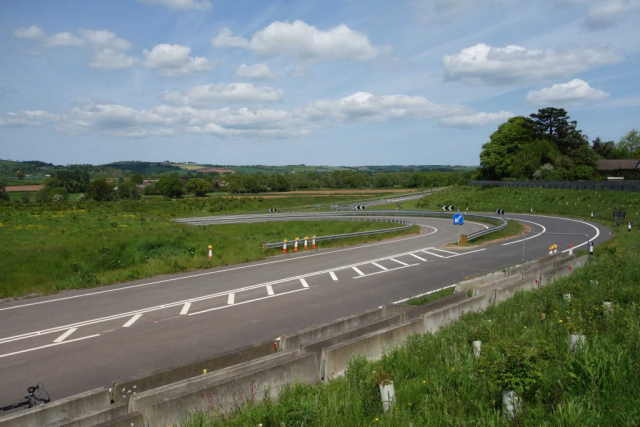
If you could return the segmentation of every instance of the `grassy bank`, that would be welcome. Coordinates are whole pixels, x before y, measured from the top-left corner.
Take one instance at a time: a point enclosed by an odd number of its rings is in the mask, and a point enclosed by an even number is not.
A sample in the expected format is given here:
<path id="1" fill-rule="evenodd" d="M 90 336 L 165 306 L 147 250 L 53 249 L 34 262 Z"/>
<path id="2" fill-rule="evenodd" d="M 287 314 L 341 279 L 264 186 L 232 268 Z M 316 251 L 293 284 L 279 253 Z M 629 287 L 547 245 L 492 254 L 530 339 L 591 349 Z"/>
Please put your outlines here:
<path id="1" fill-rule="evenodd" d="M 278 402 L 250 403 L 235 413 L 225 416 L 201 413 L 194 416 L 185 424 L 192 427 L 217 426 L 354 426 L 373 425 L 401 426 L 480 425 L 548 425 L 571 426 L 594 425 L 640 425 L 640 286 L 640 247 L 638 233 L 620 233 L 615 241 L 600 249 L 593 262 L 573 274 L 539 290 L 517 294 L 505 303 L 481 313 L 471 313 L 437 333 L 411 337 L 406 345 L 387 354 L 381 361 L 370 363 L 362 359 L 352 360 L 346 375 L 325 385 L 313 386 L 298 384 L 285 388 Z M 501 390 L 513 388 L 522 396 L 522 408 L 513 422 L 500 415 Z M 376 378 L 392 378 L 395 383 L 397 400 L 395 408 L 387 415 L 382 412 Z M 586 334 L 586 344 L 575 352 L 568 352 L 569 332 Z M 471 340 L 483 340 L 482 355 L 477 359 L 472 353 Z M 610 313 L 602 307 L 602 301 L 614 301 L 614 309 Z M 564 300 L 562 294 L 572 293 L 571 301 Z"/>
<path id="2" fill-rule="evenodd" d="M 159 200 L 104 203 L 88 203 L 62 206 L 42 205 L 0 210 L 0 257 L 0 298 L 24 296 L 30 294 L 45 294 L 67 289 L 78 289 L 154 276 L 258 260 L 276 252 L 264 253 L 261 248 L 261 241 L 275 242 L 298 237 L 390 228 L 390 224 L 354 221 L 327 221 L 226 225 L 195 227 L 172 222 L 175 217 L 211 214 L 205 209 L 213 207 L 203 200 Z M 319 242 L 319 248 L 371 241 L 417 232 L 419 228 L 415 227 L 409 231 L 339 241 Z M 226 199 L 223 212 L 240 212 L 257 202 L 244 199 Z M 206 257 L 209 243 L 214 246 L 214 257 L 210 260 Z"/>

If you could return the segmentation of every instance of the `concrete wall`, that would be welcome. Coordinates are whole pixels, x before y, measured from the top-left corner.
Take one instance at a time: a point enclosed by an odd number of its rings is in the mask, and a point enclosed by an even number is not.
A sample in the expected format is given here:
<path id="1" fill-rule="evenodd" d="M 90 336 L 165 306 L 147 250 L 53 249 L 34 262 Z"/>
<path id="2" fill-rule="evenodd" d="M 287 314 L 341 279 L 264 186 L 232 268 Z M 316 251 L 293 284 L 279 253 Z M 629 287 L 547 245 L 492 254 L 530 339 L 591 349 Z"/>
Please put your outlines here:
<path id="1" fill-rule="evenodd" d="M 588 256 L 583 256 L 579 258 L 574 259 L 567 263 L 543 272 L 542 272 L 541 276 L 540 285 L 544 286 L 562 277 L 568 276 L 572 273 L 574 269 L 581 267 L 588 262 Z"/>
<path id="2" fill-rule="evenodd" d="M 466 299 L 467 297 L 466 292 L 456 292 L 456 293 L 422 305 L 416 306 L 406 305 L 405 311 L 402 315 L 402 320 L 403 322 L 420 317 L 423 314 L 440 308 L 453 303 Z"/>
<path id="3" fill-rule="evenodd" d="M 151 374 L 144 375 L 121 381 L 117 381 L 112 384 L 111 391 L 111 398 L 115 403 L 122 402 L 127 402 L 133 393 L 138 393 L 149 390 L 168 384 L 174 383 L 185 379 L 202 375 L 205 369 L 210 372 L 266 356 L 274 352 L 272 340 L 264 343 L 235 350 L 218 355 L 204 360 L 200 360 L 178 366 L 172 367 L 157 371 Z"/>
<path id="4" fill-rule="evenodd" d="M 358 314 L 345 317 L 317 326 L 304 329 L 291 334 L 283 335 L 280 340 L 279 345 L 279 350 L 283 351 L 294 350 L 305 344 L 349 331 L 380 320 L 387 317 L 390 317 L 405 311 L 405 306 L 392 305 L 387 307 L 379 308 L 371 310 Z"/>
<path id="5" fill-rule="evenodd" d="M 314 354 L 296 355 L 281 362 L 251 371 L 237 371 L 232 378 L 226 378 L 208 383 L 188 383 L 159 392 L 150 391 L 131 397 L 129 412 L 140 412 L 149 427 L 163 427 L 179 423 L 181 419 L 189 412 L 207 410 L 226 412 L 230 411 L 249 401 L 261 401 L 266 391 L 271 399 L 276 399 L 282 386 L 299 381 L 315 384 L 319 380 L 316 357 Z"/>
<path id="6" fill-rule="evenodd" d="M 483 310 L 488 306 L 489 298 L 485 295 L 481 295 L 469 298 L 428 313 L 422 315 L 420 320 L 423 324 L 423 331 L 428 332 L 435 333 L 439 328 L 459 319 L 463 315 L 470 312 Z"/>
<path id="7" fill-rule="evenodd" d="M 145 427 L 142 415 L 138 413 L 128 413 L 130 414 L 123 415 L 102 423 L 93 425 L 92 427 Z"/>
<path id="8" fill-rule="evenodd" d="M 4 417 L 0 418 L 0 427 L 24 427 L 43 426 L 49 424 L 57 424 L 63 421 L 78 417 L 88 413 L 109 407 L 110 403 L 109 391 L 105 388 L 100 388 L 65 398 L 34 408 Z"/>
<path id="9" fill-rule="evenodd" d="M 498 288 L 495 291 L 493 302 L 494 306 L 508 299 L 513 296 L 516 292 L 520 291 L 524 291 L 538 288 L 538 283 L 536 283 L 536 279 L 531 278 L 527 278 L 512 284 Z"/>
<path id="10" fill-rule="evenodd" d="M 54 424 L 59 427 L 92 427 L 97 424 L 109 421 L 117 418 L 126 415 L 128 409 L 126 404 L 124 402 L 111 405 L 107 408 L 87 413 L 71 419 Z"/>
<path id="11" fill-rule="evenodd" d="M 327 380 L 343 374 L 346 369 L 351 358 L 357 356 L 363 356 L 372 361 L 380 359 L 383 355 L 385 351 L 403 343 L 410 335 L 424 333 L 423 326 L 421 319 L 415 319 L 410 321 L 375 332 L 325 348 L 322 352 L 320 375 L 322 380 Z"/>

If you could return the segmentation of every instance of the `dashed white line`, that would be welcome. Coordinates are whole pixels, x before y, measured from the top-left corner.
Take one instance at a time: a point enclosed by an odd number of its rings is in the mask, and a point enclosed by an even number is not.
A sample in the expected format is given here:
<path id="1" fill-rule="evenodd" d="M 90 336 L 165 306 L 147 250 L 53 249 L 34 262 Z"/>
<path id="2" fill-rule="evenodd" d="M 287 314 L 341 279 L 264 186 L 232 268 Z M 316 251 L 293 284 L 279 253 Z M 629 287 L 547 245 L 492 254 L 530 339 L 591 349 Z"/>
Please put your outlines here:
<path id="1" fill-rule="evenodd" d="M 235 303 L 235 295 L 234 293 L 230 293 L 228 296 L 227 304 L 230 305 L 234 305 Z"/>
<path id="2" fill-rule="evenodd" d="M 361 271 L 361 270 L 356 267 L 352 267 L 352 268 L 359 276 L 363 276 L 366 274 Z"/>
<path id="3" fill-rule="evenodd" d="M 336 282 L 338 281 L 338 279 L 336 275 L 333 271 L 330 271 L 329 273 L 333 281 Z"/>
<path id="4" fill-rule="evenodd" d="M 304 288 L 309 288 L 309 286 L 305 279 L 301 278 L 299 279 L 301 283 Z"/>
<path id="5" fill-rule="evenodd" d="M 58 343 L 62 342 L 74 332 L 78 329 L 76 328 L 71 328 L 68 330 L 63 334 L 52 342 L 57 343 Z"/>
<path id="6" fill-rule="evenodd" d="M 134 315 L 131 319 L 124 324 L 123 327 L 127 328 L 134 324 L 143 314 L 139 314 L 141 313 Z"/>
<path id="7" fill-rule="evenodd" d="M 424 261 L 422 262 L 427 262 L 427 260 L 415 254 L 411 253 L 412 254 L 408 254 L 419 260 Z"/>
<path id="8" fill-rule="evenodd" d="M 38 347 L 28 349 L 0 355 L 0 358 L 8 357 L 14 355 L 20 354 L 33 351 L 42 349 L 56 346 L 70 343 L 91 338 L 96 337 L 101 335 L 99 334 L 89 336 L 75 339 L 51 344 L 45 345 Z"/>
<path id="9" fill-rule="evenodd" d="M 240 303 L 232 305 L 233 307 L 253 302 L 271 298 L 276 298 L 285 295 L 302 291 L 310 290 L 307 288 L 303 288 L 291 291 L 279 293 L 278 295 L 263 297 L 247 301 L 244 301 Z M 232 307 L 230 304 L 226 306 L 218 307 L 197 312 L 193 313 L 189 313 L 189 316 L 195 315 L 208 312 L 215 311 L 227 308 Z"/>
<path id="10" fill-rule="evenodd" d="M 387 271 L 388 271 L 390 270 L 385 267 L 377 263 L 374 262 L 370 263 L 376 266 L 382 270 Z"/>
<path id="11" fill-rule="evenodd" d="M 447 258 L 449 257 L 445 257 L 445 256 L 433 253 L 426 250 L 421 250 L 421 252 L 441 258 Z"/>
<path id="12" fill-rule="evenodd" d="M 188 314 L 189 309 L 190 309 L 191 304 L 192 303 L 189 302 L 185 303 L 180 313 L 180 315 L 184 315 Z"/>
<path id="13" fill-rule="evenodd" d="M 406 266 L 410 264 L 408 264 L 393 258 L 390 258 L 390 260 L 402 265 Z"/>
<path id="14" fill-rule="evenodd" d="M 441 249 L 435 248 L 431 248 L 431 250 L 433 250 L 449 254 L 453 256 L 457 256 L 460 254 L 458 253 L 449 251 Z"/>
<path id="15" fill-rule="evenodd" d="M 358 276 L 351 278 L 354 279 L 359 279 L 379 274 L 383 274 L 388 272 L 392 272 L 398 270 L 407 268 L 415 266 L 420 264 L 415 263 L 417 264 L 410 264 L 406 266 L 403 266 L 391 269 L 387 269 L 384 271 L 380 271 L 368 274 L 364 276 Z"/>
<path id="16" fill-rule="evenodd" d="M 271 285 L 267 285 L 266 288 L 268 295 L 273 296 L 274 294 L 274 293 L 273 289 Z"/>

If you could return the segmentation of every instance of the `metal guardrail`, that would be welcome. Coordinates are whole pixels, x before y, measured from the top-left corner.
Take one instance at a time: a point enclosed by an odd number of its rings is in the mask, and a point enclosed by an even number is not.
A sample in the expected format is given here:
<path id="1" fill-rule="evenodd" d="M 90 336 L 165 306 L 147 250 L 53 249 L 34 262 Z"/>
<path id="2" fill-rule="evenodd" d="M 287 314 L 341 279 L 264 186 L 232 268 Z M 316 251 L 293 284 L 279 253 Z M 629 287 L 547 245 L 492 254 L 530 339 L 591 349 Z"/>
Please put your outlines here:
<path id="1" fill-rule="evenodd" d="M 455 213 L 416 210 L 412 211 L 384 210 L 369 211 L 333 212 L 320 212 L 312 214 L 271 214 L 249 215 L 239 215 L 220 217 L 210 217 L 177 219 L 176 222 L 194 225 L 214 225 L 238 223 L 267 222 L 275 222 L 297 220 L 359 220 L 403 224 L 400 227 L 324 236 L 317 236 L 316 241 L 328 240 L 386 233 L 406 230 L 413 226 L 412 222 L 385 218 L 369 218 L 367 217 L 394 216 L 437 217 L 444 218 L 451 218 Z M 497 226 L 467 235 L 467 242 L 503 229 L 507 226 L 507 221 L 502 218 L 478 214 L 466 214 L 465 219 L 483 221 L 490 220 L 502 222 Z M 271 249 L 284 247 L 284 241 L 280 242 L 266 243 L 266 248 Z"/>

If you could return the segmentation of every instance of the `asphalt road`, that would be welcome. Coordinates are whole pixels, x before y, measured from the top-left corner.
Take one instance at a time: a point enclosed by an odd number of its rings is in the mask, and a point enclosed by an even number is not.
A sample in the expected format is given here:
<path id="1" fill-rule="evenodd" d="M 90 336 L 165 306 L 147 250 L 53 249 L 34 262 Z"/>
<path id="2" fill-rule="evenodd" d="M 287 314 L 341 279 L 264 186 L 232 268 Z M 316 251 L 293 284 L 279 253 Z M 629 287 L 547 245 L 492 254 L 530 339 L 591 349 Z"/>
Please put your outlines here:
<path id="1" fill-rule="evenodd" d="M 423 233 L 370 244 L 280 255 L 258 262 L 154 278 L 116 285 L 0 304 L 0 406 L 21 400 L 27 387 L 42 382 L 53 400 L 110 384 L 115 381 L 272 339 L 278 336 L 456 283 L 468 276 L 489 272 L 547 255 L 549 246 L 556 243 L 561 251 L 568 250 L 569 244 L 586 249 L 588 239 L 594 239 L 596 246 L 610 236 L 609 229 L 600 225 L 576 220 L 533 215 L 506 215 L 533 227 L 526 240 L 518 238 L 463 250 L 448 249 L 443 246 L 457 239 L 457 231 L 449 219 L 427 218 L 401 218 L 422 226 Z M 484 224 L 465 222 L 460 231 L 467 234 L 485 228 Z"/>

